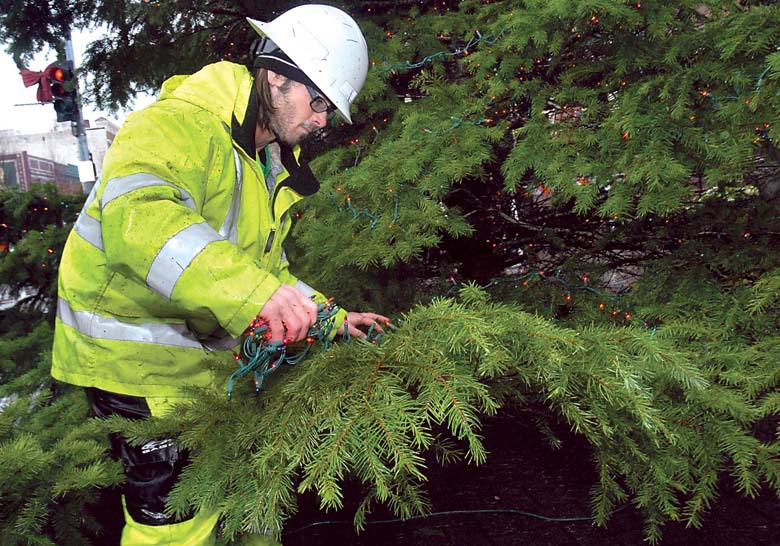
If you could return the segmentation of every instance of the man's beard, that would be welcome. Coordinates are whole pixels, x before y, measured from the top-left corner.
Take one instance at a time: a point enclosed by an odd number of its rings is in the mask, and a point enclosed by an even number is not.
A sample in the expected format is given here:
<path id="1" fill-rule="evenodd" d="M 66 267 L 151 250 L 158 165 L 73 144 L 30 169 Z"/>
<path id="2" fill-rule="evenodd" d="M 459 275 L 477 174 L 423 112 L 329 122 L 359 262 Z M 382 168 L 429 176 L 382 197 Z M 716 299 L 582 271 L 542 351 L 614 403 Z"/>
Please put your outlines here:
<path id="1" fill-rule="evenodd" d="M 269 121 L 269 128 L 278 141 L 292 147 L 298 144 L 316 131 L 318 127 L 309 121 L 305 121 L 299 125 L 294 125 L 294 121 L 296 113 L 286 94 L 286 89 L 283 89 L 279 96 L 278 104 L 275 105 L 275 111 Z M 306 133 L 302 135 L 298 134 L 301 128 L 305 129 Z"/>
<path id="2" fill-rule="evenodd" d="M 318 128 L 309 122 L 305 122 L 301 125 L 290 127 L 286 122 L 275 115 L 269 122 L 269 126 L 277 141 L 292 147 L 300 143 L 312 135 Z M 293 134 L 293 130 L 302 127 L 309 131 L 302 135 Z"/>

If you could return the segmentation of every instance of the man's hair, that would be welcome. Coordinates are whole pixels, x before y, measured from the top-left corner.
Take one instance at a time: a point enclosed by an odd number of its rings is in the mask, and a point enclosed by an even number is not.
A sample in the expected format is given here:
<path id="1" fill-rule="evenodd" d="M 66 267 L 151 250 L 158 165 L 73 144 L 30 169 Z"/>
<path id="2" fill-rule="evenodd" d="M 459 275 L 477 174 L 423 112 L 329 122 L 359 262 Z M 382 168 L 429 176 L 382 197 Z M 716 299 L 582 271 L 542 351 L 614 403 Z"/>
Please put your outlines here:
<path id="1" fill-rule="evenodd" d="M 270 85 L 268 81 L 267 69 L 263 68 L 259 68 L 256 72 L 255 85 L 255 89 L 257 93 L 258 103 L 258 108 L 257 123 L 264 129 L 268 129 L 271 118 L 275 111 L 272 101 L 271 94 Z"/>

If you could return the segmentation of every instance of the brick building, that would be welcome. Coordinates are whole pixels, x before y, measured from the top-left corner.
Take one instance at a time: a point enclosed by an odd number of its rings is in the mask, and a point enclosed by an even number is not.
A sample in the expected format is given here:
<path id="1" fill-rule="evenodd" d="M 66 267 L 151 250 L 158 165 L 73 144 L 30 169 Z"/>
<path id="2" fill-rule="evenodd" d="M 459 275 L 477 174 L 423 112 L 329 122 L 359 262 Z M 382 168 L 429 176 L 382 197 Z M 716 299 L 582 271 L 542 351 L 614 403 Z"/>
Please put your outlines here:
<path id="1" fill-rule="evenodd" d="M 35 184 L 54 183 L 60 193 L 79 193 L 83 192 L 79 177 L 77 167 L 73 165 L 66 165 L 51 160 L 33 156 L 24 151 L 10 154 L 0 154 L 0 186 L 7 188 L 16 188 L 22 191 L 28 191 Z"/>

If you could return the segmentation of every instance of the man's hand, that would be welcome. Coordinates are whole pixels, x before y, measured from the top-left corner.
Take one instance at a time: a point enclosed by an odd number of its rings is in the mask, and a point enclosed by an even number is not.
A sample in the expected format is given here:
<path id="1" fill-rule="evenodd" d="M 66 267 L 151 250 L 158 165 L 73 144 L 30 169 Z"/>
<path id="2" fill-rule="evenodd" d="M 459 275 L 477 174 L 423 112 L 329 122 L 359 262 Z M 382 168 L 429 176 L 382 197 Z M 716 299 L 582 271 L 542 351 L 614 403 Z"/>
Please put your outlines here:
<path id="1" fill-rule="evenodd" d="M 270 332 L 269 341 L 293 343 L 305 339 L 309 330 L 317 320 L 317 305 L 296 288 L 288 285 L 281 285 L 266 303 L 260 311 L 259 316 L 267 321 Z"/>
<path id="2" fill-rule="evenodd" d="M 348 331 L 349 335 L 358 338 L 366 338 L 367 334 L 358 328 L 359 326 L 368 327 L 375 323 L 376 331 L 383 332 L 382 324 L 387 325 L 390 323 L 390 319 L 384 316 L 374 313 L 352 312 L 348 312 L 347 317 L 343 325 L 339 329 L 338 334 L 343 335 Z"/>

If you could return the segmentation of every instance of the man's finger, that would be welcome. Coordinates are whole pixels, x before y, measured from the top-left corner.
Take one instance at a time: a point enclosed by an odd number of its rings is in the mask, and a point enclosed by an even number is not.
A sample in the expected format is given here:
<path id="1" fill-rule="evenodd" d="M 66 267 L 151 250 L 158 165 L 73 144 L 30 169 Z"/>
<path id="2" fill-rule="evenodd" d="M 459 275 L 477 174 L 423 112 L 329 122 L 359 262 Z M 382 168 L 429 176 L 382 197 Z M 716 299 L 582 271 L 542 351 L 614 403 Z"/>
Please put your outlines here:
<path id="1" fill-rule="evenodd" d="M 269 328 L 270 332 L 269 339 L 271 341 L 280 341 L 284 338 L 285 334 L 285 330 L 283 321 L 279 318 L 269 319 Z"/>

